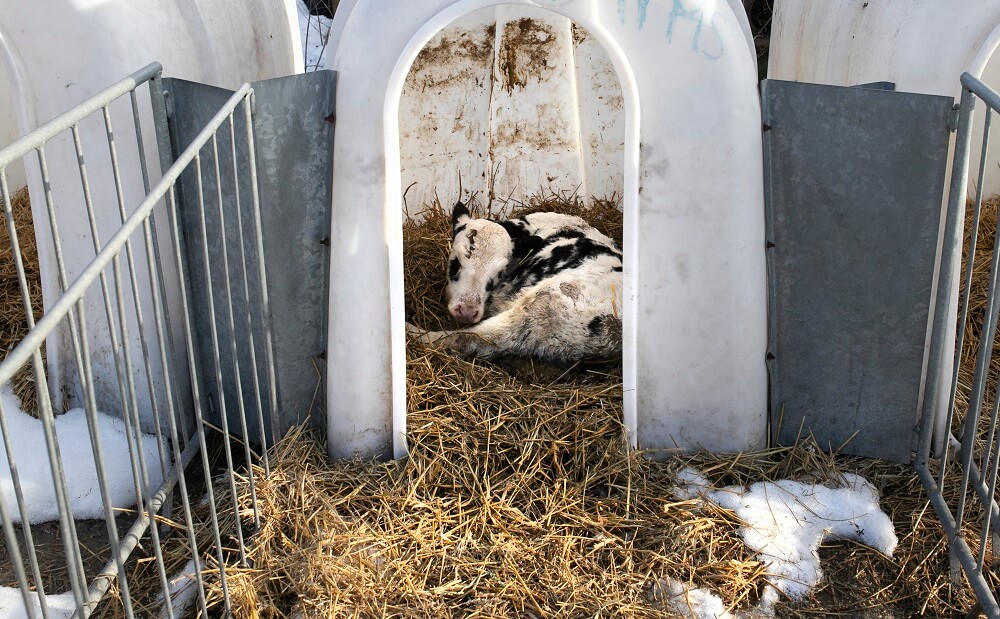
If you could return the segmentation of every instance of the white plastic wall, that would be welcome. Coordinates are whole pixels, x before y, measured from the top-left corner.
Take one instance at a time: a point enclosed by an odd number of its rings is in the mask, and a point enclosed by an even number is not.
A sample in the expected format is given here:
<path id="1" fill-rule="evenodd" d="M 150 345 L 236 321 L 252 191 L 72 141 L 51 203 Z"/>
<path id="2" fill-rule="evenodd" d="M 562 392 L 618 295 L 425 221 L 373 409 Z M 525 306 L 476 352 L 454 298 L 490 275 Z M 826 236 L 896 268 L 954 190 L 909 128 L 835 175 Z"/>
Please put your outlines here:
<path id="1" fill-rule="evenodd" d="M 1000 5 L 996 0 L 894 0 L 890 2 L 807 2 L 803 0 L 783 0 L 776 3 L 772 25 L 768 78 L 847 86 L 878 81 L 893 81 L 899 91 L 953 96 L 958 101 L 961 91 L 959 77 L 964 71 L 979 77 L 995 88 L 1000 87 Z M 984 191 L 987 195 L 1000 192 L 1000 130 L 991 134 L 990 158 Z M 983 117 L 981 103 L 975 119 L 972 154 L 970 162 L 970 191 L 979 166 Z M 949 393 L 945 387 L 937 403 L 937 447 L 942 445 Z M 953 365 L 953 338 L 949 338 L 951 345 L 937 361 L 944 376 L 949 376 Z M 948 310 L 949 325 L 956 322 L 958 298 L 956 290 Z"/>
<path id="2" fill-rule="evenodd" d="M 623 321 L 625 420 L 634 441 L 647 448 L 702 447 L 716 451 L 748 449 L 764 445 L 766 402 L 766 297 L 760 115 L 754 55 L 741 5 L 708 0 L 514 0 L 494 10 L 500 23 L 547 8 L 580 26 L 606 51 L 621 86 L 622 160 L 625 270 Z M 405 454 L 405 349 L 402 278 L 403 155 L 410 147 L 441 155 L 443 172 L 426 183 L 446 183 L 463 158 L 436 145 L 400 146 L 406 79 L 421 50 L 443 29 L 456 22 L 467 28 L 483 28 L 486 19 L 472 12 L 501 4 L 493 0 L 424 0 L 402 4 L 385 0 L 342 1 L 330 35 L 335 51 L 326 65 L 338 72 L 338 122 L 334 150 L 328 393 L 329 446 L 332 457 Z M 518 172 L 559 149 L 543 147 L 518 156 L 530 157 Z M 474 121 L 499 130 L 506 107 Z M 545 22 L 564 34 L 573 31 L 548 14 Z M 461 96 L 486 96 L 468 83 Z M 556 84 L 551 92 L 574 93 L 569 84 Z M 571 114 L 559 114 L 573 131 Z M 441 125 L 438 132 L 454 132 L 453 126 Z M 568 178 L 573 166 L 559 171 Z"/>
<path id="3" fill-rule="evenodd" d="M 400 144 L 403 187 L 407 188 L 407 212 L 413 216 L 437 197 L 450 206 L 457 199 L 460 180 L 466 196 L 476 193 L 486 202 L 508 200 L 523 201 L 542 192 L 602 198 L 623 195 L 624 119 L 621 86 L 613 65 L 601 45 L 580 28 L 558 14 L 539 8 L 503 6 L 476 10 L 445 27 L 422 50 L 406 78 L 400 103 Z"/>
<path id="4" fill-rule="evenodd" d="M 188 2 L 162 2 L 158 0 L 0 0 L 0 57 L 7 79 L 0 79 L 0 101 L 13 101 L 18 132 L 23 134 L 155 59 L 163 64 L 166 75 L 232 88 L 249 81 L 301 72 L 302 54 L 293 0 L 192 0 Z M 95 256 L 85 213 L 80 176 L 70 136 L 64 135 L 45 147 L 57 211 L 70 280 Z M 104 128 L 100 115 L 82 122 L 80 129 L 101 239 L 107 239 L 121 225 Z M 109 412 L 121 413 L 116 374 L 101 297 L 97 292 L 86 298 L 89 340 L 94 362 L 99 407 Z M 33 154 L 25 161 L 39 248 L 45 304 L 51 304 L 59 293 L 55 259 L 38 169 Z M 144 196 L 128 97 L 111 107 L 121 166 L 127 208 L 133 209 Z M 79 394 L 70 393 L 70 402 L 62 403 L 60 384 L 74 384 L 75 367 L 64 334 L 48 340 L 48 360 L 56 402 L 70 406 Z M 129 344 L 143 424 L 148 431 L 153 423 L 136 323 L 131 315 Z M 136 264 L 148 335 L 155 342 L 144 255 L 138 254 Z M 159 178 L 159 161 L 150 114 L 144 114 L 143 129 L 152 182 Z M 10 137 L 9 116 L 0 115 L 0 136 Z M 155 349 L 152 360 L 154 375 L 161 374 Z M 148 96 L 140 89 L 140 103 L 148 110 Z M 177 291 L 168 291 L 174 304 Z M 132 295 L 126 281 L 125 294 Z M 123 263 L 123 277 L 129 278 Z"/>
<path id="5" fill-rule="evenodd" d="M 13 90 L 11 82 L 7 75 L 4 65 L 0 61 L 0 146 L 13 142 L 18 136 L 16 115 L 14 105 Z M 10 191 L 15 192 L 26 186 L 26 179 L 23 165 L 19 162 L 5 171 Z"/>

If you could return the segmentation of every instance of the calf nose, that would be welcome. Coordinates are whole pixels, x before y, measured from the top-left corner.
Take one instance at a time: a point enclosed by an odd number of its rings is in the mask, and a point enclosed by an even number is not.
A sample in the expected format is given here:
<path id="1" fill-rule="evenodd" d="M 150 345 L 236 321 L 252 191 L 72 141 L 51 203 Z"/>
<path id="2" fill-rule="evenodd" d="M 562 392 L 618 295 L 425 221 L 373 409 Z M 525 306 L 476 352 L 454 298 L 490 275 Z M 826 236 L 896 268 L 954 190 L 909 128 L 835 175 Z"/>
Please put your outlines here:
<path id="1" fill-rule="evenodd" d="M 476 322 L 478 315 L 478 310 L 466 305 L 460 303 L 454 306 L 451 311 L 452 316 L 459 322 L 468 324 Z"/>

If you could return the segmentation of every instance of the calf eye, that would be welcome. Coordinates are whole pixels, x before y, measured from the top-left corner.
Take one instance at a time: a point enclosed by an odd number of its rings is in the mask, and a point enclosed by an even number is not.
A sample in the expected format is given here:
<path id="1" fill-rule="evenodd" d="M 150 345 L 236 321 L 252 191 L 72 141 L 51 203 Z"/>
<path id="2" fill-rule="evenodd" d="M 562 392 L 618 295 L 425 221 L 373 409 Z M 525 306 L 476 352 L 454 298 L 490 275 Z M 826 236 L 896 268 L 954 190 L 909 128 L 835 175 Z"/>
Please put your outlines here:
<path id="1" fill-rule="evenodd" d="M 495 287 L 495 283 L 492 280 L 487 283 L 486 287 L 486 291 L 489 292 L 493 291 Z"/>
<path id="2" fill-rule="evenodd" d="M 449 263 L 449 279 L 452 281 L 458 281 L 459 278 L 460 266 L 459 260 L 456 258 L 452 258 Z"/>

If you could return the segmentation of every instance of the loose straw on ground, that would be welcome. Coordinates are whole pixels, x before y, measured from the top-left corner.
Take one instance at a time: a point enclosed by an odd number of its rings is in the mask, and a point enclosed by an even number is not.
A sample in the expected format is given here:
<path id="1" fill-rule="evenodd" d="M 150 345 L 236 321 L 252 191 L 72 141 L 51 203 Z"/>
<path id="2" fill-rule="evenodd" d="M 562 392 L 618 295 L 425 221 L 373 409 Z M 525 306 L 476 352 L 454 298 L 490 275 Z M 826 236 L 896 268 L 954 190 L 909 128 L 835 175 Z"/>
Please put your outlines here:
<path id="1" fill-rule="evenodd" d="M 893 519 L 901 542 L 893 560 L 856 543 L 832 543 L 822 549 L 826 577 L 811 599 L 799 606 L 779 605 L 780 616 L 891 611 L 905 615 L 941 616 L 972 605 L 968 588 L 950 585 L 948 555 L 942 532 L 913 471 L 905 466 L 824 454 L 811 443 L 752 454 L 719 456 L 695 455 L 660 463 L 627 448 L 622 424 L 620 363 L 550 368 L 529 361 L 476 362 L 410 343 L 407 352 L 409 458 L 397 462 L 327 461 L 322 443 L 300 429 L 272 448 L 271 477 L 257 481 L 263 526 L 250 541 L 251 569 L 232 567 L 239 575 L 237 617 L 282 617 L 301 612 L 304 617 L 660 617 L 666 613 L 653 585 L 670 576 L 715 590 L 734 609 L 754 606 L 766 577 L 764 566 L 748 552 L 736 533 L 740 523 L 727 511 L 676 499 L 671 491 L 678 466 L 700 467 L 717 485 L 792 477 L 830 479 L 839 471 L 859 471 L 880 488 L 883 506 Z M 452 327 L 441 303 L 450 227 L 447 212 L 437 205 L 404 227 L 408 320 L 427 328 Z M 580 201 L 556 197 L 533 207 L 591 214 Z M 614 208 L 620 239 L 620 213 Z"/>

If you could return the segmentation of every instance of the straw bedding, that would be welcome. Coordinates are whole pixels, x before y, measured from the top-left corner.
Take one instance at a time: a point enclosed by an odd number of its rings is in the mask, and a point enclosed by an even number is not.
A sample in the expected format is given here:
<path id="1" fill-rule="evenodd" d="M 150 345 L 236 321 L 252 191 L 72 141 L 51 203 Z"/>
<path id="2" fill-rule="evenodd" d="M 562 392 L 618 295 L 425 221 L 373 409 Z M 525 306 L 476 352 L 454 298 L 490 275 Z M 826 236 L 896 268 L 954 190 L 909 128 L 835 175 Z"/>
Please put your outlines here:
<path id="1" fill-rule="evenodd" d="M 659 463 L 627 448 L 622 423 L 620 362 L 560 367 L 513 359 L 494 363 L 470 361 L 411 343 L 407 351 L 410 458 L 395 462 L 328 462 L 321 439 L 299 428 L 270 449 L 270 477 L 255 467 L 261 526 L 253 534 L 249 483 L 238 479 L 238 516 L 224 483 L 216 489 L 229 593 L 237 617 L 669 617 L 656 585 L 671 577 L 715 590 L 732 609 L 748 609 L 756 603 L 767 574 L 735 534 L 740 524 L 731 512 L 676 499 L 671 491 L 676 469 L 693 464 L 719 485 L 785 478 L 829 479 L 838 471 L 860 472 L 877 486 L 901 541 L 892 560 L 854 542 L 828 543 L 821 550 L 825 578 L 808 601 L 777 606 L 778 616 L 946 616 L 973 605 L 970 589 L 951 585 L 944 535 L 912 470 L 906 466 L 824 454 L 808 439 L 793 447 L 732 456 L 690 455 Z M 452 327 L 441 300 L 450 228 L 447 213 L 437 204 L 404 228 L 408 320 L 429 329 Z M 614 199 L 587 206 L 572 198 L 554 196 L 515 208 L 579 213 L 620 243 L 622 222 Z M 160 582 L 151 557 L 140 554 L 129 563 L 130 583 L 140 616 L 154 615 Z M 222 594 L 206 504 L 195 508 L 195 534 L 204 557 L 211 613 L 221 612 Z M 168 574 L 176 574 L 190 557 L 181 523 L 165 522 L 177 532 L 163 542 Z M 232 540 L 239 520 L 248 536 L 248 566 L 241 565 Z M 13 341 L 20 314 L 5 310 L 4 346 Z M 115 591 L 97 616 L 122 616 Z M 5 308 L 21 298 L 19 292 L 3 289 Z M 996 199 L 981 229 L 996 225 Z M 956 499 L 954 483 L 944 491 Z"/>
<path id="2" fill-rule="evenodd" d="M 807 439 L 795 447 L 733 456 L 689 455 L 659 463 L 627 448 L 622 424 L 620 363 L 555 367 L 525 361 L 475 362 L 409 343 L 407 354 L 409 458 L 396 462 L 327 462 L 321 440 L 298 429 L 271 450 L 271 477 L 256 479 L 262 526 L 252 539 L 248 567 L 228 567 L 235 614 L 241 617 L 468 617 L 669 617 L 655 585 L 670 576 L 715 590 L 731 608 L 747 609 L 757 602 L 766 574 L 735 534 L 740 522 L 728 511 L 674 498 L 674 471 L 691 463 L 720 485 L 790 477 L 828 479 L 838 471 L 858 471 L 882 491 L 882 505 L 893 520 L 901 542 L 892 560 L 852 541 L 831 543 L 820 549 L 826 576 L 809 601 L 778 605 L 779 617 L 842 614 L 853 616 L 944 616 L 972 605 L 969 589 L 950 585 L 948 555 L 942 532 L 912 470 L 905 466 L 824 454 Z M 446 212 L 437 205 L 404 228 L 408 320 L 426 328 L 451 327 L 441 301 L 450 228 Z M 613 200 L 597 204 L 589 211 L 576 199 L 552 198 L 534 203 L 531 208 L 577 212 L 620 241 L 621 221 Z M 239 492 L 246 518 L 250 503 L 245 483 Z M 211 598 L 220 603 L 217 583 Z"/>
<path id="3" fill-rule="evenodd" d="M 2 225 L 3 231 L 0 235 L 0 358 L 4 358 L 21 341 L 28 331 L 23 300 L 10 239 L 6 225 Z M 11 208 L 35 319 L 40 318 L 42 311 L 42 298 L 38 254 L 34 233 L 31 207 L 27 187 L 11 196 Z M 22 404 L 22 409 L 37 416 L 37 407 L 34 377 L 29 363 L 17 373 L 13 381 L 13 387 Z M 0 207 L 3 200 L 0 196 Z"/>

